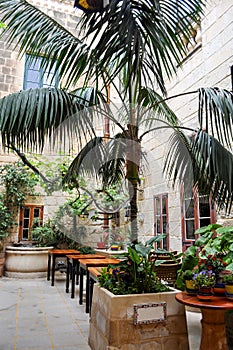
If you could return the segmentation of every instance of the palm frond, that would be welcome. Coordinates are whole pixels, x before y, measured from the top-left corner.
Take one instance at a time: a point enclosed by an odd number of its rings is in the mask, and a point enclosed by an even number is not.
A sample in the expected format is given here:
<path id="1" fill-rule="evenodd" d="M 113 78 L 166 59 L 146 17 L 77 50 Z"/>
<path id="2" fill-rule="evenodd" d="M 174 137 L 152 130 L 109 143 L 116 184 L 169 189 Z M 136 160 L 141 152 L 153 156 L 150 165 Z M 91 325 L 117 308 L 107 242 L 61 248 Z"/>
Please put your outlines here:
<path id="1" fill-rule="evenodd" d="M 196 161 L 196 165 L 194 169 L 194 180 L 198 187 L 199 192 L 205 193 L 212 193 L 212 197 L 221 209 L 222 206 L 228 212 L 230 211 L 233 199 L 233 180 L 232 176 L 233 172 L 233 154 L 226 149 L 217 139 L 203 131 L 199 131 L 195 136 L 191 151 Z"/>
<path id="2" fill-rule="evenodd" d="M 80 98 L 69 94 L 65 91 L 54 88 L 40 88 L 21 91 L 4 97 L 0 101 L 0 131 L 2 135 L 2 140 L 5 145 L 12 143 L 22 149 L 27 149 L 42 150 L 47 139 L 51 139 L 52 135 L 56 138 L 61 137 L 64 131 L 63 139 L 73 144 L 73 142 L 78 142 L 77 138 L 77 134 L 81 134 L 80 141 L 82 136 L 84 142 L 85 135 L 89 137 L 95 134 L 91 117 L 91 108 L 86 112 L 85 102 L 80 103 Z M 67 137 L 67 132 L 71 137 Z"/>
<path id="3" fill-rule="evenodd" d="M 93 176 L 101 180 L 103 188 L 105 188 L 117 183 L 124 177 L 125 170 L 124 166 L 125 162 L 125 142 L 118 140 L 111 140 L 107 142 L 103 142 L 104 139 L 101 137 L 95 137 L 87 143 L 83 149 L 79 153 L 75 158 L 71 164 L 63 180 L 63 183 L 78 183 L 79 177 L 84 176 L 84 177 Z"/>
<path id="4" fill-rule="evenodd" d="M 104 65 L 106 72 L 108 71 L 110 80 L 114 79 L 125 66 L 128 70 L 127 78 L 125 82 L 127 88 L 133 80 L 134 82 L 140 71 L 145 81 L 152 84 L 151 76 L 155 77 L 155 80 L 163 93 L 165 93 L 164 75 L 162 69 L 166 72 L 167 76 L 171 77 L 176 70 L 177 65 L 181 64 L 182 59 L 185 52 L 185 46 L 180 36 L 190 37 L 193 24 L 199 21 L 200 15 L 202 14 L 203 2 L 199 0 L 195 0 L 191 1 L 187 0 L 178 1 L 174 0 L 160 0 L 159 2 L 155 0 L 143 0 L 139 1 L 121 0 L 112 0 L 103 12 L 83 15 L 80 25 L 85 31 L 86 38 L 91 36 L 93 51 L 95 59 L 99 64 Z"/>
<path id="5" fill-rule="evenodd" d="M 193 178 L 193 165 L 194 161 L 191 157 L 190 151 L 192 147 L 191 139 L 185 135 L 180 129 L 175 129 L 170 137 L 164 164 L 163 171 L 166 175 L 168 179 L 171 183 L 173 187 L 177 184 L 179 185 L 180 183 L 185 182 L 185 188 L 190 189 L 190 185 L 192 189 L 194 183 Z"/>
<path id="6" fill-rule="evenodd" d="M 229 147 L 232 147 L 233 143 L 233 93 L 223 89 L 217 88 L 200 88 L 199 91 L 199 110 L 198 117 L 201 130 L 202 129 L 216 137 L 220 142 L 220 143 Z"/>
<path id="7" fill-rule="evenodd" d="M 156 128 L 156 124 L 158 124 L 158 118 L 161 122 L 164 121 L 168 124 L 172 126 L 178 126 L 178 118 L 168 105 L 162 96 L 152 89 L 147 87 L 141 87 L 139 94 L 139 105 L 142 107 L 139 118 L 140 122 L 138 123 L 142 124 L 147 131 L 143 134 L 142 134 L 141 138 L 146 134 L 151 131 L 152 128 Z"/>
<path id="8" fill-rule="evenodd" d="M 86 144 L 78 154 L 72 162 L 63 180 L 63 183 L 78 183 L 78 177 L 81 176 L 93 175 L 98 176 L 99 170 L 103 164 L 103 160 L 105 157 L 105 151 L 103 143 L 103 137 L 96 137 L 87 142 Z"/>
<path id="9" fill-rule="evenodd" d="M 93 57 L 91 63 L 89 59 L 90 51 L 87 45 L 86 45 L 55 21 L 37 8 L 23 0 L 0 0 L 0 12 L 2 19 L 7 25 L 3 33 L 4 39 L 9 45 L 12 43 L 19 45 L 19 54 L 22 55 L 28 52 L 32 55 L 38 56 L 39 55 L 43 56 L 42 65 L 49 71 L 54 70 L 54 74 L 58 73 L 61 81 L 66 76 L 66 87 L 75 85 L 80 77 L 85 72 L 92 71 Z M 4 36 L 5 33 L 9 35 Z"/>
<path id="10" fill-rule="evenodd" d="M 216 202 L 219 208 L 224 208 L 227 213 L 231 211 L 233 199 L 233 181 L 232 177 L 233 171 L 233 155 L 216 139 L 211 135 L 209 135 L 201 130 L 197 131 L 194 138 L 186 137 L 184 134 L 177 130 L 171 137 L 167 155 L 165 160 L 164 171 L 168 177 L 172 182 L 173 187 L 178 182 L 188 182 L 189 188 L 191 190 L 193 186 L 197 186 L 199 193 L 212 195 L 212 199 Z"/>

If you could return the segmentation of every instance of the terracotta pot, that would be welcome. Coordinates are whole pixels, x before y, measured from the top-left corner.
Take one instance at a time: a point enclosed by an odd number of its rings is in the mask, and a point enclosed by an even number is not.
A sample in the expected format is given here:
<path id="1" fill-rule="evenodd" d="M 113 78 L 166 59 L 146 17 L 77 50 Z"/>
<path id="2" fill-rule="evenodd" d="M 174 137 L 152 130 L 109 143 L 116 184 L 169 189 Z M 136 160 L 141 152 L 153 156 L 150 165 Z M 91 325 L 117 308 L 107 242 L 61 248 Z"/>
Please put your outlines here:
<path id="1" fill-rule="evenodd" d="M 197 295 L 197 298 L 201 301 L 211 301 L 213 295 L 212 288 L 213 287 L 199 287 Z"/>
<path id="2" fill-rule="evenodd" d="M 106 246 L 105 242 L 97 242 L 97 248 L 102 249 L 106 248 Z"/>

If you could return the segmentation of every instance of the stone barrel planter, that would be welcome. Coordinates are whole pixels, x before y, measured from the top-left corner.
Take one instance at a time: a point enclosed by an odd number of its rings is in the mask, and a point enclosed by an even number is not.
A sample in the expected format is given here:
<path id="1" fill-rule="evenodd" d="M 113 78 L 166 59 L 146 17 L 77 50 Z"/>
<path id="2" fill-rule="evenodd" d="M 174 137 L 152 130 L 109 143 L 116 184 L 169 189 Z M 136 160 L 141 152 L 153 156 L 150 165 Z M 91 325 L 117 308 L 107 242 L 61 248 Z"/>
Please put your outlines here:
<path id="1" fill-rule="evenodd" d="M 54 247 L 25 247 L 19 246 L 21 247 L 7 246 L 5 254 L 5 276 L 10 277 L 23 278 L 27 278 L 46 277 L 47 273 L 48 263 L 48 250 Z"/>
<path id="2" fill-rule="evenodd" d="M 105 289 L 95 284 L 92 303 L 89 338 L 89 344 L 92 350 L 102 349 L 127 350 L 159 350 L 163 349 L 182 350 L 188 350 L 189 348 L 186 317 L 184 305 L 180 304 L 175 300 L 175 296 L 179 291 L 174 289 L 170 292 L 158 293 L 127 295 L 114 295 Z M 153 323 L 148 323 L 134 324 L 134 304 L 140 305 L 146 303 L 150 304 L 162 303 L 166 302 L 167 314 L 167 319 Z"/>

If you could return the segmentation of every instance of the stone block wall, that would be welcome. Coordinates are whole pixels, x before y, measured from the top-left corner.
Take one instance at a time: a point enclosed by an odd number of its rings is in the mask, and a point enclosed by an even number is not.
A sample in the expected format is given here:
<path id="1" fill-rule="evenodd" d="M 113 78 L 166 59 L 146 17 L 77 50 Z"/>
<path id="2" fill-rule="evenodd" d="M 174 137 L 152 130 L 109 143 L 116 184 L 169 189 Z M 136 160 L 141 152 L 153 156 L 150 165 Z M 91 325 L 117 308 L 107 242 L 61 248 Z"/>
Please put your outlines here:
<path id="1" fill-rule="evenodd" d="M 187 57 L 184 61 L 182 67 L 178 69 L 177 74 L 171 81 L 167 82 L 168 95 L 169 97 L 188 92 L 195 92 L 198 88 L 203 87 L 217 86 L 228 90 L 232 89 L 231 75 L 230 68 L 233 64 L 233 2 L 226 0 L 211 0 L 206 3 L 205 17 L 201 22 L 201 30 L 198 34 L 198 45 L 192 49 L 190 46 Z M 169 138 L 169 131 L 160 129 L 158 133 L 155 132 L 144 141 L 143 146 L 149 157 L 149 170 L 145 170 L 146 176 L 146 185 L 144 191 L 144 201 L 140 203 L 140 209 L 144 211 L 145 220 L 143 225 L 140 225 L 140 234 L 149 237 L 153 236 L 154 226 L 154 219 L 153 196 L 163 193 L 168 193 L 169 216 L 170 248 L 181 251 L 182 247 L 181 222 L 181 212 L 179 188 L 173 190 L 171 186 L 163 176 L 162 171 Z M 169 105 L 183 122 L 185 126 L 193 128 L 197 127 L 198 94 L 193 93 L 192 94 L 175 98 L 168 101 Z M 192 174 L 189 175 L 191 180 Z"/>
<path id="2" fill-rule="evenodd" d="M 175 299 L 176 291 L 162 293 L 125 295 L 115 295 L 95 284 L 92 303 L 89 338 L 89 344 L 92 350 L 112 349 L 117 350 L 188 350 L 189 348 L 185 310 L 184 305 L 179 304 Z M 134 325 L 134 305 L 139 304 L 150 304 L 166 302 L 167 306 L 167 320 L 159 321 L 155 323 Z"/>

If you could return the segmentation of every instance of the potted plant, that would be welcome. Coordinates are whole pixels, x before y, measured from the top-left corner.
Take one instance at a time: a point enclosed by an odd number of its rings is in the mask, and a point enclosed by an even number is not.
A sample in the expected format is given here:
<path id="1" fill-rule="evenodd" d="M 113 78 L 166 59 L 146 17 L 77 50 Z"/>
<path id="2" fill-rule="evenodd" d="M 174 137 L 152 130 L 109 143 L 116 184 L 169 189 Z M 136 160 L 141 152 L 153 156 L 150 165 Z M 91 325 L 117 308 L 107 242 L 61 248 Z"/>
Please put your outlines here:
<path id="1" fill-rule="evenodd" d="M 173 350 L 184 349 L 188 349 L 187 327 L 184 306 L 176 301 L 175 297 L 177 290 L 168 286 L 156 276 L 156 266 L 164 261 L 150 260 L 150 252 L 154 249 L 153 243 L 160 240 L 157 236 L 144 244 L 140 243 L 135 245 L 130 245 L 123 261 L 118 266 L 111 266 L 107 269 L 102 270 L 99 279 L 99 284 L 95 284 L 92 302 L 89 338 L 89 344 L 92 349 L 104 349 L 112 347 L 119 349 L 126 347 L 134 350 L 154 346 L 150 344 L 168 344 L 172 344 Z M 148 310 L 153 307 L 153 309 L 143 317 L 139 310 Z"/>
<path id="2" fill-rule="evenodd" d="M 195 235 L 199 235 L 199 237 L 194 244 L 199 248 L 199 253 L 198 255 L 200 262 L 206 265 L 215 272 L 217 281 L 220 276 L 220 273 L 225 269 L 233 271 L 233 226 L 225 227 L 221 225 L 217 224 L 211 224 L 195 231 Z"/>
<path id="3" fill-rule="evenodd" d="M 229 271 L 229 273 L 224 275 L 223 275 L 222 279 L 224 284 L 225 284 L 225 286 L 227 297 L 231 297 L 232 300 L 233 296 L 233 276 L 232 272 Z"/>
<path id="4" fill-rule="evenodd" d="M 197 247 L 193 246 L 190 246 L 182 255 L 182 263 L 180 268 L 178 271 L 177 275 L 177 279 L 175 285 L 178 289 L 185 290 L 186 288 L 186 280 L 191 280 L 191 276 L 194 269 L 198 264 L 198 260 Z"/>
<path id="5" fill-rule="evenodd" d="M 216 277 L 215 273 L 211 270 L 202 270 L 193 275 L 193 279 L 195 287 L 198 288 L 198 291 L 197 295 L 200 300 L 211 300 L 211 296 L 213 295 L 213 288 L 216 282 Z"/>
<path id="6" fill-rule="evenodd" d="M 198 291 L 198 289 L 195 285 L 195 283 L 193 279 L 194 275 L 194 271 L 192 270 L 188 270 L 184 271 L 184 272 L 182 276 L 184 282 L 185 280 L 185 286 L 186 292 L 190 295 L 196 295 Z"/>
<path id="7" fill-rule="evenodd" d="M 176 283 L 177 288 L 184 290 L 185 288 L 185 281 L 183 277 L 186 270 L 200 271 L 205 270 L 211 270 L 215 275 L 215 279 L 217 284 L 216 288 L 219 288 L 221 282 L 222 284 L 221 276 L 224 270 L 227 269 L 233 271 L 233 226 L 227 227 L 222 227 L 222 225 L 216 224 L 211 224 L 195 231 L 195 235 L 199 235 L 199 236 L 193 246 L 189 247 L 183 254 L 182 264 L 180 270 L 178 271 L 178 275 Z"/>

